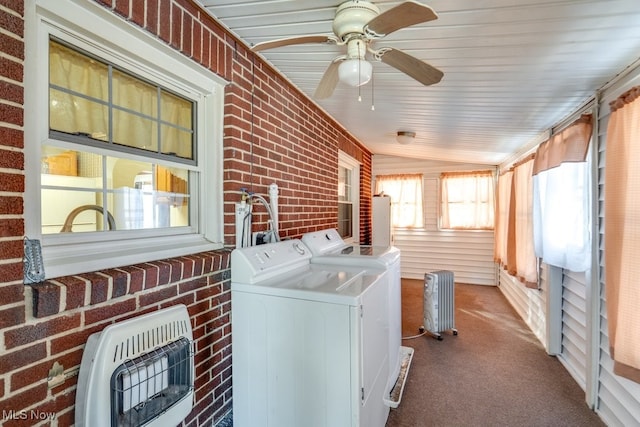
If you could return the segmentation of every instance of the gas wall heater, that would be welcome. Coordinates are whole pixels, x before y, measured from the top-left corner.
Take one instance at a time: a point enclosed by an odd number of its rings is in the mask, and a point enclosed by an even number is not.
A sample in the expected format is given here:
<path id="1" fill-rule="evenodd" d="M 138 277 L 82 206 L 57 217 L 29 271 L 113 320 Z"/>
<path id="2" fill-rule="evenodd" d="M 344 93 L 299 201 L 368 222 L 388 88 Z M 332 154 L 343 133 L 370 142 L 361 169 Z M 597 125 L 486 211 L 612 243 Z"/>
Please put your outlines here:
<path id="1" fill-rule="evenodd" d="M 423 318 L 424 324 L 420 331 L 424 331 L 424 329 L 439 340 L 442 340 L 441 332 L 449 330 L 455 335 L 459 333 L 455 327 L 455 312 L 454 273 L 450 271 L 441 270 L 425 274 L 424 285 L 424 301 Z"/>
<path id="2" fill-rule="evenodd" d="M 110 325 L 103 330 L 90 336 L 85 347 L 81 364 L 76 395 L 75 422 L 77 426 L 160 426 L 177 425 L 190 413 L 193 405 L 194 364 L 192 332 L 188 313 L 184 304 L 172 307 Z"/>

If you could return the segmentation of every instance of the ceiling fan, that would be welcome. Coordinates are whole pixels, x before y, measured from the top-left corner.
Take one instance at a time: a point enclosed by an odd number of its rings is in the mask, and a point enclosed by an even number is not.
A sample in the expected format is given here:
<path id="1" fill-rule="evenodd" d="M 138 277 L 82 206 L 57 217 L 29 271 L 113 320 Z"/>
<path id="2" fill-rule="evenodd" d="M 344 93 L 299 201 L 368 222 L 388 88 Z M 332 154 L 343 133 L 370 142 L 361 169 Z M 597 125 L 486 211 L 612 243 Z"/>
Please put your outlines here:
<path id="1" fill-rule="evenodd" d="M 382 13 L 376 5 L 367 1 L 351 0 L 341 4 L 337 9 L 332 26 L 334 35 L 311 35 L 292 37 L 263 42 L 253 46 L 252 51 L 256 52 L 291 45 L 310 43 L 321 43 L 347 46 L 347 53 L 335 58 L 326 70 L 314 94 L 316 98 L 323 99 L 331 96 L 339 81 L 355 86 L 363 85 L 371 79 L 373 65 L 364 58 L 368 53 L 371 57 L 403 72 L 424 85 L 431 85 L 439 82 L 443 75 L 441 71 L 425 62 L 397 49 L 385 47 L 376 50 L 372 46 L 373 41 L 380 39 L 393 32 L 412 25 L 437 19 L 436 13 L 428 6 L 412 1 L 406 1 Z"/>

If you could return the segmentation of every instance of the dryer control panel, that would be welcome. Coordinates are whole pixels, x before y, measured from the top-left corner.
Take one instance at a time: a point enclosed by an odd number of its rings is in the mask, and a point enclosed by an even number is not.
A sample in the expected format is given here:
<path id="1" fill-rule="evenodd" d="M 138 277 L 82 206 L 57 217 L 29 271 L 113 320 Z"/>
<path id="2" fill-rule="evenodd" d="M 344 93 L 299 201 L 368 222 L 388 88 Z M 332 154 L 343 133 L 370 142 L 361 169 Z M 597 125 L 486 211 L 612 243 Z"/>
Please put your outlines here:
<path id="1" fill-rule="evenodd" d="M 231 278 L 232 282 L 243 283 L 255 283 L 269 279 L 275 276 L 284 274 L 288 271 L 296 269 L 309 264 L 311 256 L 310 250 L 298 239 L 294 239 L 273 243 L 236 249 L 232 251 L 231 258 Z"/>
<path id="2" fill-rule="evenodd" d="M 319 231 L 307 233 L 302 237 L 302 241 L 311 251 L 315 255 L 325 255 L 336 251 L 346 246 L 346 244 L 336 229 L 327 229 Z"/>

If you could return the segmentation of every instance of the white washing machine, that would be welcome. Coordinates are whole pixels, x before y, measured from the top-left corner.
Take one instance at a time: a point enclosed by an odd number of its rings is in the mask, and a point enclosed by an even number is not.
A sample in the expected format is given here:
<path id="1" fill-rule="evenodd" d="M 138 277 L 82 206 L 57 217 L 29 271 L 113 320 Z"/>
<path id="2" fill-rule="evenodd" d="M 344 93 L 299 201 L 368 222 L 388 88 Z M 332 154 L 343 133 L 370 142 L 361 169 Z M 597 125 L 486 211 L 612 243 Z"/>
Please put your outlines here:
<path id="1" fill-rule="evenodd" d="M 299 239 L 237 249 L 231 253 L 233 414 L 235 427 L 252 426 L 294 427 L 303 426 L 384 426 L 390 409 L 384 402 L 388 372 L 388 335 L 387 290 L 382 274 L 357 267 L 311 264 L 311 252 Z"/>
<path id="2" fill-rule="evenodd" d="M 364 268 L 368 271 L 380 271 L 384 272 L 388 295 L 389 309 L 389 338 L 389 374 L 387 388 L 386 404 L 394 408 L 399 405 L 413 354 L 413 348 L 402 346 L 400 250 L 393 246 L 372 246 L 346 243 L 335 229 L 328 229 L 309 233 L 302 236 L 302 241 L 311 251 L 313 255 L 311 262 Z"/>

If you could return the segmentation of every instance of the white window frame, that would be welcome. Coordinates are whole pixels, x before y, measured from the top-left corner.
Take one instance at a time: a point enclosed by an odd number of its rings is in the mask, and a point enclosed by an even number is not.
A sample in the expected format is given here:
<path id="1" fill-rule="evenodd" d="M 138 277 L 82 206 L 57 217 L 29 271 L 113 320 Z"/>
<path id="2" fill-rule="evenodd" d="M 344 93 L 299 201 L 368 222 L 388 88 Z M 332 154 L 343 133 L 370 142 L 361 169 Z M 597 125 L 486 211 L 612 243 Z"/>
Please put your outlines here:
<path id="1" fill-rule="evenodd" d="M 352 237 L 345 239 L 345 242 L 351 243 L 355 243 L 359 241 L 360 231 L 360 164 L 356 159 L 341 151 L 338 151 L 338 166 L 346 168 L 351 176 L 351 189 L 352 219 Z"/>
<path id="2" fill-rule="evenodd" d="M 25 172 L 26 176 L 25 227 L 27 237 L 41 239 L 46 277 L 50 278 L 145 262 L 221 248 L 223 244 L 223 157 L 222 142 L 223 132 L 224 80 L 147 33 L 93 2 L 73 0 L 29 0 L 25 6 Z M 51 36 L 104 59 L 132 73 L 178 93 L 196 103 L 196 125 L 198 165 L 185 167 L 197 172 L 198 179 L 190 182 L 194 189 L 191 207 L 193 213 L 190 226 L 171 229 L 134 230 L 93 233 L 66 233 L 58 235 L 41 235 L 40 170 L 41 147 L 49 142 L 48 103 L 49 80 L 48 75 L 48 45 Z M 130 156 L 137 160 L 147 160 L 143 157 Z"/>

